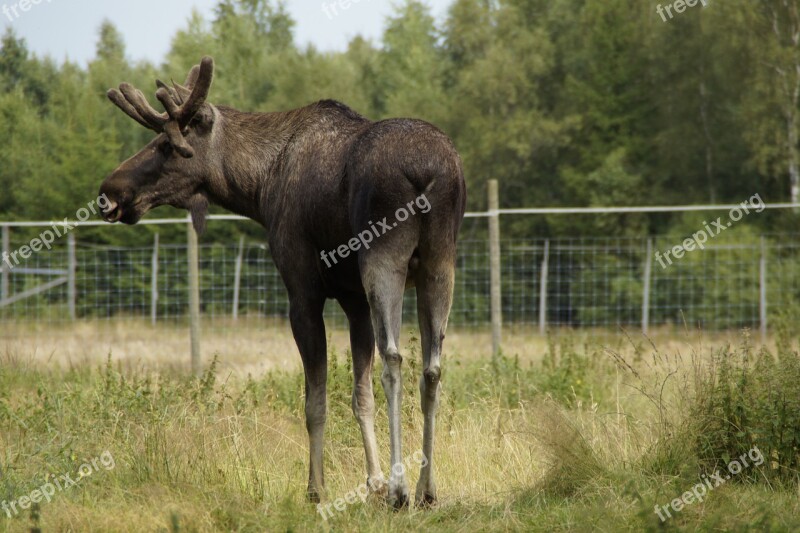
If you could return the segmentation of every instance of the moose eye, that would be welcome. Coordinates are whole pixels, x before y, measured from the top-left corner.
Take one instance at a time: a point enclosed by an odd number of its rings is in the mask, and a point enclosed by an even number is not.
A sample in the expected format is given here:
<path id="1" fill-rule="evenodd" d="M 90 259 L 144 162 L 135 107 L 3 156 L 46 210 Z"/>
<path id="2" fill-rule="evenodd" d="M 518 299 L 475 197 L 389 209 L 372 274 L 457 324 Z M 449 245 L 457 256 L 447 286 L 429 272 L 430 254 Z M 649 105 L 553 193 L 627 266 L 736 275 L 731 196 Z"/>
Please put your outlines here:
<path id="1" fill-rule="evenodd" d="M 167 141 L 165 141 L 160 144 L 158 148 L 162 155 L 167 156 L 169 156 L 172 152 L 172 148 L 171 144 Z"/>

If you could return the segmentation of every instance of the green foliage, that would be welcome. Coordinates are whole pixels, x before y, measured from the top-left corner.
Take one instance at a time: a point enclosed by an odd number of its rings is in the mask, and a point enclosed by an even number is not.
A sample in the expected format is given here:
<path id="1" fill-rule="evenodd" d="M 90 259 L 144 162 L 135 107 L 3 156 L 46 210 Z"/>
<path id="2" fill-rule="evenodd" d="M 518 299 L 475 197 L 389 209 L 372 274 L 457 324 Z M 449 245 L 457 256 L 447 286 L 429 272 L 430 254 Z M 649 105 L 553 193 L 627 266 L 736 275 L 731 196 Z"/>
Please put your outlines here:
<path id="1" fill-rule="evenodd" d="M 102 177 L 152 137 L 104 100 L 105 89 L 128 80 L 148 94 L 154 78 L 179 80 L 202 54 L 214 55 L 218 64 L 212 101 L 255 111 L 284 110 L 325 98 L 338 98 L 373 119 L 406 114 L 435 122 L 454 138 L 464 160 L 472 210 L 484 207 L 483 185 L 488 178 L 500 178 L 503 206 L 618 205 L 740 201 L 757 191 L 770 203 L 788 198 L 788 165 L 796 151 L 797 105 L 790 90 L 797 56 L 790 18 L 779 1 L 730 0 L 724 8 L 694 9 L 664 24 L 656 12 L 657 1 L 611 0 L 454 0 L 445 20 L 438 24 L 422 1 L 405 0 L 397 4 L 378 43 L 356 35 L 344 52 L 322 52 L 298 47 L 293 38 L 294 23 L 283 2 L 272 0 L 220 0 L 211 21 L 194 12 L 174 37 L 163 67 L 129 61 L 119 31 L 107 21 L 100 27 L 96 57 L 85 69 L 70 63 L 57 64 L 30 54 L 24 41 L 7 29 L 0 44 L 0 142 L 5 148 L 0 156 L 0 219 L 29 219 L 68 215 L 92 198 Z M 681 222 L 681 216 L 624 216 L 604 217 L 518 217 L 504 225 L 504 235 L 602 235 L 635 236 L 666 232 Z M 92 239 L 105 244 L 146 243 L 149 236 L 121 231 L 110 236 L 89 232 Z M 796 224 L 796 213 L 758 217 L 762 228 Z M 208 238 L 224 240 L 233 236 L 213 230 Z M 781 24 L 771 24 L 773 7 Z"/>
<path id="2" fill-rule="evenodd" d="M 800 467 L 800 353 L 793 347 L 796 336 L 785 323 L 778 327 L 777 353 L 773 354 L 764 347 L 755 351 L 746 332 L 739 350 L 723 349 L 714 356 L 714 373 L 698 393 L 698 400 L 693 416 L 697 422 L 698 434 L 697 444 L 698 454 L 708 472 L 722 467 L 755 447 L 759 449 L 765 461 L 761 468 L 745 470 L 741 475 L 750 480 L 798 484 Z"/>
<path id="3" fill-rule="evenodd" d="M 663 260 L 666 268 L 662 268 L 657 260 L 653 262 L 653 300 L 651 318 L 656 323 L 687 324 L 691 327 L 733 329 L 749 326 L 759 309 L 759 271 L 760 239 L 750 227 L 742 225 L 709 239 L 709 245 L 715 247 L 702 250 L 696 248 L 670 264 Z M 697 231 L 704 231 L 706 220 L 693 215 L 678 223 L 670 236 L 654 240 L 653 248 L 663 254 L 669 249 L 681 243 Z M 782 262 L 770 259 L 770 265 L 778 269 L 788 268 Z M 781 279 L 771 273 L 769 277 L 777 282 Z"/>
<path id="4" fill-rule="evenodd" d="M 573 407 L 578 404 L 591 403 L 599 392 L 598 385 L 604 383 L 610 369 L 588 346 L 584 346 L 582 353 L 575 349 L 573 340 L 569 334 L 548 337 L 548 348 L 541 361 L 522 365 L 518 355 L 512 356 L 501 354 L 488 362 L 464 365 L 463 379 L 447 381 L 446 388 L 455 406 L 462 408 L 473 403 L 491 399 L 503 408 L 517 408 L 545 398 L 549 398 L 564 406 Z"/>
<path id="5" fill-rule="evenodd" d="M 138 126 L 105 99 L 106 89 L 128 80 L 153 100 L 153 79 L 180 80 L 204 53 L 216 57 L 217 71 L 211 101 L 254 111 L 286 110 L 325 98 L 338 98 L 373 120 L 407 114 L 434 122 L 453 138 L 463 158 L 469 192 L 468 209 L 485 209 L 484 185 L 488 178 L 500 179 L 502 206 L 581 206 L 739 202 L 758 192 L 767 203 L 789 198 L 788 169 L 798 141 L 791 133 L 800 127 L 793 87 L 798 53 L 787 8 L 780 0 L 732 0 L 725 5 L 691 10 L 665 24 L 656 13 L 657 0 L 454 0 L 443 22 L 435 20 L 423 1 L 398 1 L 377 42 L 355 35 L 345 51 L 329 52 L 296 45 L 293 22 L 284 3 L 273 0 L 220 0 L 210 20 L 194 11 L 174 37 L 163 66 L 129 60 L 120 32 L 107 20 L 100 25 L 96 56 L 87 67 L 36 57 L 9 28 L 0 44 L 0 220 L 63 219 L 94 198 L 103 177 L 152 138 L 153 133 Z M 662 252 L 703 226 L 700 218 L 677 214 L 504 217 L 503 238 L 595 237 L 629 239 L 630 249 L 585 255 L 553 251 L 551 273 L 572 272 L 575 278 L 550 283 L 557 322 L 579 325 L 640 321 L 644 236 L 668 235 L 654 247 Z M 736 327 L 751 323 L 758 305 L 757 262 L 749 249 L 691 254 L 665 271 L 654 265 L 651 322 Z M 140 261 L 82 279 L 118 296 L 113 313 L 141 313 L 150 293 L 146 253 L 156 229 L 114 227 L 113 231 L 81 229 L 81 245 L 133 246 Z M 509 322 L 535 322 L 541 254 L 515 245 L 503 249 L 511 258 L 504 264 L 503 301 Z M 485 321 L 488 306 L 485 255 L 473 253 L 484 231 L 484 220 L 467 220 L 456 308 L 465 310 L 452 324 Z M 233 290 L 229 273 L 218 269 L 232 251 L 218 244 L 203 249 L 204 312 L 219 312 Z M 759 213 L 713 242 L 720 245 L 757 244 L 758 235 L 797 226 L 797 212 Z M 799 305 L 796 251 L 787 247 L 769 267 L 771 286 L 781 287 L 769 309 Z M 270 313 L 285 314 L 285 291 L 271 269 L 262 277 L 247 275 L 270 266 L 265 254 L 249 253 L 244 265 L 243 292 L 265 291 L 275 304 Z M 159 303 L 160 313 L 182 316 L 186 277 L 183 264 L 166 267 L 161 279 L 171 280 Z M 241 235 L 262 241 L 261 227 L 212 224 L 204 238 L 209 243 L 230 243 Z M 64 297 L 52 293 L 0 311 L 13 314 L 27 304 L 58 313 Z M 159 230 L 162 242 L 182 242 L 184 228 L 163 226 Z M 112 248 L 96 255 L 114 265 L 124 252 Z M 33 280 L 14 275 L 15 290 L 29 289 Z M 85 315 L 97 312 L 89 300 L 78 302 Z M 178 216 L 165 206 L 151 216 Z M 14 229 L 13 239 L 21 242 L 27 231 Z M 44 267 L 63 268 L 54 255 Z M 265 312 L 259 303 L 241 312 Z M 692 317 L 682 314 L 686 307 L 699 310 Z M 409 303 L 406 316 L 413 320 L 415 308 Z M 598 306 L 596 294 L 610 295 Z"/>

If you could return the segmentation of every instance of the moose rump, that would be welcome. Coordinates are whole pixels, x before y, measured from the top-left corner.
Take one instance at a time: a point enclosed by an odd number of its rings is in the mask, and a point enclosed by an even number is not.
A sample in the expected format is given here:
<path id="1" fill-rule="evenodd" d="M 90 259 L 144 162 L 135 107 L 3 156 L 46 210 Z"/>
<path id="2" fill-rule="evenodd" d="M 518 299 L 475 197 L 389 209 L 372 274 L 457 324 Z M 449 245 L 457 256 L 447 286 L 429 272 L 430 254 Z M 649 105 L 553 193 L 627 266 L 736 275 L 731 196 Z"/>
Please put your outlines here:
<path id="1" fill-rule="evenodd" d="M 351 233 L 358 235 L 374 227 L 377 222 L 382 228 L 379 235 L 360 257 L 368 257 L 385 248 L 400 258 L 407 256 L 409 287 L 415 284 L 414 272 L 419 264 L 420 252 L 431 257 L 453 253 L 465 206 L 466 196 L 460 160 L 449 138 L 440 131 L 426 122 L 410 119 L 391 119 L 374 124 L 354 142 L 345 168 L 349 189 L 349 206 Z"/>

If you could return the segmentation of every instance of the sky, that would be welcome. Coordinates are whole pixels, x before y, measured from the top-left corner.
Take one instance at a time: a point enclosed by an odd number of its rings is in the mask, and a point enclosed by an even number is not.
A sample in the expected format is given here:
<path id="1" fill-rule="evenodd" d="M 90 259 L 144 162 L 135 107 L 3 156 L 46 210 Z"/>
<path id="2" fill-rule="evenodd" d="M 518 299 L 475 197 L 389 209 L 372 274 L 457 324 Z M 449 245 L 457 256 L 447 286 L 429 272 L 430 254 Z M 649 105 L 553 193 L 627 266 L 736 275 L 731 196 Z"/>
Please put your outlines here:
<path id="1" fill-rule="evenodd" d="M 99 27 L 104 19 L 110 20 L 121 32 L 125 41 L 128 58 L 135 61 L 145 59 L 157 64 L 164 59 L 177 30 L 185 27 L 192 9 L 197 9 L 207 21 L 211 19 L 217 0 L 143 0 L 129 1 L 107 0 L 0 0 L 0 24 L 4 28 L 13 27 L 18 37 L 24 38 L 30 50 L 40 56 L 48 55 L 59 62 L 69 60 L 84 65 L 94 56 Z M 344 50 L 349 40 L 359 34 L 378 41 L 382 32 L 386 17 L 391 14 L 393 0 L 287 0 L 286 5 L 295 21 L 295 39 L 302 47 L 311 42 L 320 50 Z M 439 21 L 443 19 L 452 0 L 425 0 Z M 342 10 L 341 5 L 350 6 Z"/>

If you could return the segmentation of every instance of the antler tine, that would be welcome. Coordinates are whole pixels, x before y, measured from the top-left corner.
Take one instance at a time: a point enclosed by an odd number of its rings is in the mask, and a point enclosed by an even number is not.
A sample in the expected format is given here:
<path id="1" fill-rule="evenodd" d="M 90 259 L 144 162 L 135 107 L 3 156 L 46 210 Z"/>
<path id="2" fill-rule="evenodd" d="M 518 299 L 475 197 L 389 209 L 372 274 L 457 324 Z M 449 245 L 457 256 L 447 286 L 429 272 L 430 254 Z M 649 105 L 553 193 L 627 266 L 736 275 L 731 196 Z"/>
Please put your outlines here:
<path id="1" fill-rule="evenodd" d="M 156 93 L 156 97 L 164 106 L 170 119 L 164 126 L 164 131 L 168 137 L 172 146 L 185 158 L 190 158 L 194 156 L 194 151 L 184 137 L 181 131 L 182 128 L 178 120 L 180 113 L 180 108 L 177 103 L 179 98 L 174 90 L 157 80 L 159 87 Z"/>
<path id="2" fill-rule="evenodd" d="M 195 66 L 190 73 L 186 83 L 192 82 L 191 89 L 191 93 L 181 107 L 177 118 L 182 129 L 188 124 L 204 103 L 209 91 L 213 79 L 214 63 L 212 57 L 206 56 L 202 60 L 199 66 Z"/>
<path id="3" fill-rule="evenodd" d="M 170 119 L 175 120 L 178 118 L 180 112 L 180 108 L 176 100 L 175 94 L 166 87 L 161 87 L 157 90 L 156 95 L 157 99 L 162 103 Z"/>
<path id="4" fill-rule="evenodd" d="M 177 89 L 169 86 L 160 80 L 156 80 L 156 84 L 158 88 L 156 95 L 159 100 L 163 103 L 169 115 L 170 112 L 162 98 L 158 96 L 159 92 L 163 89 L 166 93 L 166 94 L 175 104 L 180 105 L 184 102 L 184 98 Z"/>
<path id="5" fill-rule="evenodd" d="M 188 74 L 183 86 L 189 90 L 193 89 L 196 83 L 200 73 L 200 65 L 194 65 Z"/>
<path id="6" fill-rule="evenodd" d="M 186 100 L 191 93 L 190 89 L 178 83 L 171 79 L 172 83 L 172 87 L 180 99 L 179 102 L 181 104 Z"/>
<path id="7" fill-rule="evenodd" d="M 158 132 L 163 131 L 164 125 L 169 118 L 167 114 L 158 113 L 150 104 L 141 92 L 129 84 L 125 83 L 120 85 L 120 91 L 125 98 L 135 110 L 142 119 L 147 122 L 147 127 Z"/>
<path id="8" fill-rule="evenodd" d="M 118 89 L 112 89 L 107 92 L 107 96 L 112 102 L 129 116 L 148 129 L 152 129 L 152 125 L 147 122 L 136 110 Z"/>

